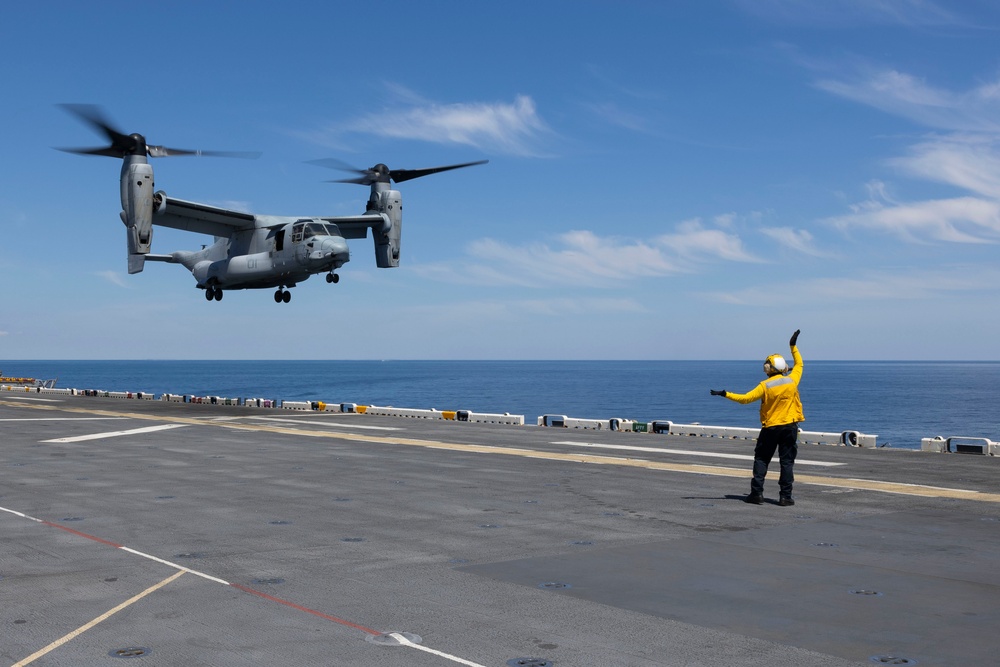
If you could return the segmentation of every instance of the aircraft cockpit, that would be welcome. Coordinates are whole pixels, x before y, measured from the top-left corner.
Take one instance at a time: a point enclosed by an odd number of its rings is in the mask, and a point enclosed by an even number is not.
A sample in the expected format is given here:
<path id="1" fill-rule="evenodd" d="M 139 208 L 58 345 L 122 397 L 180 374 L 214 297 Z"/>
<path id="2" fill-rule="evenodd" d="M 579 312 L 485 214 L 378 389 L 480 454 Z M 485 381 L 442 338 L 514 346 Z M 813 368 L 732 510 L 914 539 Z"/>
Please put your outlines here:
<path id="1" fill-rule="evenodd" d="M 339 229 L 336 225 L 313 221 L 296 223 L 292 229 L 292 242 L 295 243 L 310 239 L 315 236 L 341 236 Z"/>

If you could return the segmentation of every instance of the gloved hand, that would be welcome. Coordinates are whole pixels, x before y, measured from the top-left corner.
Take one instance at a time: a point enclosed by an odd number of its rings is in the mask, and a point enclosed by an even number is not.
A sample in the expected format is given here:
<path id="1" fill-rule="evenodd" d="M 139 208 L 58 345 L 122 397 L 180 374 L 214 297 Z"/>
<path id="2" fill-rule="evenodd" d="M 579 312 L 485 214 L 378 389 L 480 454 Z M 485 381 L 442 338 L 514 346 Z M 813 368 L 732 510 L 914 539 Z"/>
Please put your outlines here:
<path id="1" fill-rule="evenodd" d="M 789 342 L 790 347 L 792 347 L 796 346 L 797 339 L 799 335 L 800 331 L 801 330 L 796 330 L 791 337 L 790 341 Z"/>
<path id="2" fill-rule="evenodd" d="M 727 394 L 726 390 L 710 390 L 710 394 L 714 396 L 721 396 L 725 397 Z"/>

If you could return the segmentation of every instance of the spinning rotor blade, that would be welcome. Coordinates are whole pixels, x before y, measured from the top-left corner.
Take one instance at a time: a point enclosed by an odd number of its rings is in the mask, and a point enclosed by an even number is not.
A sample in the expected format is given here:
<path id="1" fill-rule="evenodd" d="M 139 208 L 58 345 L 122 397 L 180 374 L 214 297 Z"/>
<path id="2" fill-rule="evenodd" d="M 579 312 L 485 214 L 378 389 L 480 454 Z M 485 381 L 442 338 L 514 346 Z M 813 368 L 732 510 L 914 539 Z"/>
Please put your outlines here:
<path id="1" fill-rule="evenodd" d="M 389 173 L 392 180 L 398 183 L 428 175 L 445 171 L 472 166 L 488 163 L 487 159 L 478 161 L 460 164 L 430 168 L 411 170 L 393 170 Z"/>
<path id="2" fill-rule="evenodd" d="M 391 170 L 385 164 L 378 164 L 369 169 L 358 169 L 350 166 L 338 160 L 331 158 L 309 161 L 309 163 L 359 174 L 357 178 L 333 180 L 329 182 L 351 183 L 355 184 L 368 185 L 378 182 L 387 182 L 391 180 L 398 183 L 428 175 L 445 171 L 488 163 L 488 159 L 472 162 L 438 167 L 412 170 L 404 169 Z"/>
<path id="3" fill-rule="evenodd" d="M 126 135 L 112 128 L 98 107 L 94 105 L 74 104 L 59 105 L 90 125 L 97 131 L 105 135 L 112 144 L 108 147 L 100 148 L 60 149 L 69 152 L 80 154 L 119 157 L 136 152 L 140 148 L 145 153 L 145 143 L 141 137 Z"/>
<path id="4" fill-rule="evenodd" d="M 220 151 L 190 150 L 170 148 L 159 146 L 148 146 L 147 150 L 149 157 L 190 156 L 225 157 L 253 159 L 260 157 L 262 153 L 258 151 Z"/>
<path id="5" fill-rule="evenodd" d="M 320 159 L 307 161 L 307 163 L 332 169 L 359 174 L 358 178 L 327 181 L 328 182 L 334 182 L 353 183 L 367 185 L 378 181 L 377 175 L 374 171 L 375 168 L 369 170 L 359 169 L 337 159 L 333 158 Z"/>
<path id="6" fill-rule="evenodd" d="M 62 107 L 107 137 L 112 145 L 105 147 L 69 149 L 59 149 L 68 152 L 86 155 L 96 155 L 122 158 L 128 155 L 147 155 L 151 157 L 161 157 L 189 155 L 223 157 L 255 158 L 260 156 L 260 152 L 206 151 L 170 148 L 162 146 L 148 146 L 145 137 L 137 133 L 127 135 L 113 128 L 97 105 L 73 104 L 63 104 Z"/>

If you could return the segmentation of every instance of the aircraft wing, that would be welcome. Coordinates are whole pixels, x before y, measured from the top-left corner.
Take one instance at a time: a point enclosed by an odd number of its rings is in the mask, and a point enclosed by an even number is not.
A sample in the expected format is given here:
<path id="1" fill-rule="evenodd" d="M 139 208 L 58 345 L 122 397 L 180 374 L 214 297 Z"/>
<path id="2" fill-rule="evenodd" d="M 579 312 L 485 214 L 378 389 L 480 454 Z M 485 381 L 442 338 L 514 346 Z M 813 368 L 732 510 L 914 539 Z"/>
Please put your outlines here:
<path id="1" fill-rule="evenodd" d="M 378 227 L 384 224 L 382 215 L 378 213 L 370 213 L 365 215 L 355 216 L 348 216 L 330 217 L 318 218 L 324 222 L 336 224 L 345 239 L 360 239 L 367 238 L 368 229 L 372 227 Z"/>
<path id="2" fill-rule="evenodd" d="M 168 197 L 163 193 L 157 193 L 157 198 L 154 202 L 153 224 L 166 227 L 220 237 L 229 237 L 233 232 L 265 227 L 274 227 L 299 220 L 317 220 L 336 224 L 345 239 L 362 239 L 367 237 L 368 229 L 386 224 L 382 214 L 372 213 L 356 216 L 315 217 L 261 216 Z"/>
<path id="3" fill-rule="evenodd" d="M 167 197 L 162 193 L 157 193 L 158 200 L 154 203 L 153 224 L 188 231 L 214 236 L 229 236 L 235 231 L 253 229 L 256 225 L 256 215 Z"/>

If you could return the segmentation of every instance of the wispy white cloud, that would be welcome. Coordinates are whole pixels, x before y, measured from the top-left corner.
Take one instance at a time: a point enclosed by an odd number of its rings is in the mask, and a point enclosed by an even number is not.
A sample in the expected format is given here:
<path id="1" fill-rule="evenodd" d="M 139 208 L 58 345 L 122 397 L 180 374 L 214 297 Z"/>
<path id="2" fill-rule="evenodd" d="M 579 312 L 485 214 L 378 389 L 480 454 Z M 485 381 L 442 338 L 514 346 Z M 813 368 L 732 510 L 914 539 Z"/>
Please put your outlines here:
<path id="1" fill-rule="evenodd" d="M 738 290 L 708 293 L 704 296 L 724 303 L 753 306 L 772 301 L 777 293 L 787 303 L 827 304 L 911 300 L 924 300 L 949 294 L 992 292 L 1000 291 L 1000 271 L 979 267 L 958 266 L 939 269 L 924 269 L 907 272 L 902 271 L 870 272 L 860 276 L 847 276 L 785 282 L 778 285 L 757 285 Z"/>
<path id="2" fill-rule="evenodd" d="M 433 101 L 416 91 L 399 83 L 391 81 L 384 81 L 382 85 L 389 94 L 394 103 L 403 104 L 410 106 L 433 106 Z"/>
<path id="3" fill-rule="evenodd" d="M 749 13 L 774 21 L 838 27 L 856 27 L 860 25 L 936 26 L 961 24 L 966 21 L 955 12 L 929 0 L 826 0 L 819 2 L 812 0 L 735 0 L 735 4 Z"/>
<path id="4" fill-rule="evenodd" d="M 471 146 L 485 151 L 518 155 L 539 155 L 543 137 L 553 134 L 539 114 L 533 99 L 526 95 L 519 95 L 511 102 L 475 102 L 444 104 L 429 101 L 403 87 L 389 86 L 393 97 L 392 108 L 331 125 L 319 133 L 312 135 L 311 139 L 327 144 L 340 144 L 345 135 L 361 133 L 389 138 Z"/>
<path id="5" fill-rule="evenodd" d="M 1000 81 L 993 80 L 967 91 L 955 91 L 934 87 L 918 77 L 893 69 L 869 69 L 846 79 L 826 79 L 816 82 L 817 87 L 831 93 L 911 120 L 931 128 L 950 131 L 1000 133 L 1000 93 Z"/>
<path id="6" fill-rule="evenodd" d="M 584 105 L 585 109 L 609 125 L 620 127 L 630 131 L 647 134 L 653 130 L 650 121 L 638 113 L 624 109 L 617 103 L 612 101 L 607 101 L 599 103 L 591 103 Z"/>
<path id="7" fill-rule="evenodd" d="M 626 98 L 639 101 L 663 101 L 667 95 L 657 87 L 648 85 L 648 80 L 640 76 L 631 80 L 621 72 L 602 65 L 592 63 L 585 68 L 591 75 L 601 88 L 605 88 L 611 91 L 616 98 Z"/>
<path id="8" fill-rule="evenodd" d="M 616 286 L 628 281 L 699 271 L 702 266 L 719 261 L 752 262 L 763 261 L 745 249 L 738 235 L 720 230 L 704 228 L 700 220 L 692 220 L 679 224 L 675 232 L 661 235 L 649 241 L 600 236 L 590 231 L 573 231 L 557 236 L 552 244 L 536 243 L 518 246 L 493 239 L 481 239 L 468 245 L 467 250 L 470 260 L 456 264 L 439 264 L 419 266 L 413 269 L 425 277 L 450 282 L 533 287 L 567 286 L 596 287 Z"/>
<path id="9" fill-rule="evenodd" d="M 888 163 L 914 176 L 954 186 L 987 198 L 1000 199 L 1000 136 L 956 134 L 949 136 L 937 136 L 926 139 L 912 147 L 909 155 L 892 159 Z"/>
<path id="10" fill-rule="evenodd" d="M 760 229 L 760 232 L 775 242 L 781 247 L 799 253 L 815 257 L 832 257 L 832 254 L 819 250 L 815 245 L 814 236 L 807 230 L 798 230 L 787 227 L 767 227 Z"/>
<path id="11" fill-rule="evenodd" d="M 120 273 L 110 270 L 106 270 L 97 272 L 94 274 L 113 284 L 125 288 L 129 288 L 128 284 Z"/>
<path id="12" fill-rule="evenodd" d="M 679 224 L 676 232 L 659 236 L 656 240 L 658 246 L 687 261 L 702 261 L 708 259 L 718 259 L 741 262 L 760 262 L 765 261 L 750 253 L 745 249 L 742 241 L 738 235 L 717 229 L 709 229 L 704 227 L 700 219 L 692 219 Z"/>
<path id="13" fill-rule="evenodd" d="M 852 78 L 819 82 L 819 87 L 829 92 L 910 120 L 937 131 L 916 142 L 905 155 L 887 160 L 888 164 L 906 175 L 954 187 L 957 191 L 955 196 L 919 201 L 898 201 L 888 196 L 882 183 L 868 184 L 872 193 L 867 200 L 851 206 L 849 213 L 829 218 L 827 222 L 841 229 L 858 227 L 888 232 L 913 242 L 1000 243 L 1000 80 L 994 80 L 965 91 L 956 91 L 935 87 L 911 75 L 893 70 L 883 69 L 860 74 Z"/>
<path id="14" fill-rule="evenodd" d="M 735 213 L 727 213 L 713 217 L 713 223 L 720 228 L 729 229 L 733 229 L 740 217 Z"/>
<path id="15" fill-rule="evenodd" d="M 861 227 L 892 233 L 904 239 L 917 242 L 940 241 L 959 243 L 1000 243 L 1000 202 L 973 197 L 954 198 L 894 204 L 888 204 L 874 199 L 852 206 L 850 214 L 829 218 L 827 222 L 841 229 Z"/>
<path id="16" fill-rule="evenodd" d="M 557 237 L 555 247 L 541 243 L 517 246 L 492 239 L 481 239 L 470 244 L 466 249 L 472 261 L 454 274 L 484 284 L 540 287 L 557 285 L 568 286 L 607 286 L 609 282 L 617 282 L 643 277 L 668 275 L 682 270 L 680 266 L 666 257 L 660 248 L 634 241 L 624 241 L 612 238 L 601 238 L 589 231 L 573 231 Z"/>
<path id="17" fill-rule="evenodd" d="M 613 298 L 589 296 L 578 298 L 556 296 L 552 298 L 538 299 L 476 299 L 472 301 L 461 300 L 435 304 L 422 304 L 407 309 L 411 316 L 428 317 L 436 321 L 452 319 L 467 323 L 471 320 L 482 321 L 500 321 L 506 323 L 518 318 L 555 317 L 601 314 L 610 315 L 644 313 L 649 311 L 648 307 L 633 298 Z"/>
<path id="18" fill-rule="evenodd" d="M 634 299 L 626 298 L 591 298 L 582 299 L 561 298 L 540 300 L 524 300 L 512 302 L 508 306 L 528 315 L 537 316 L 551 315 L 557 313 L 561 315 L 592 315 L 597 312 L 607 316 L 623 314 L 632 314 L 648 312 L 649 308 Z"/>

